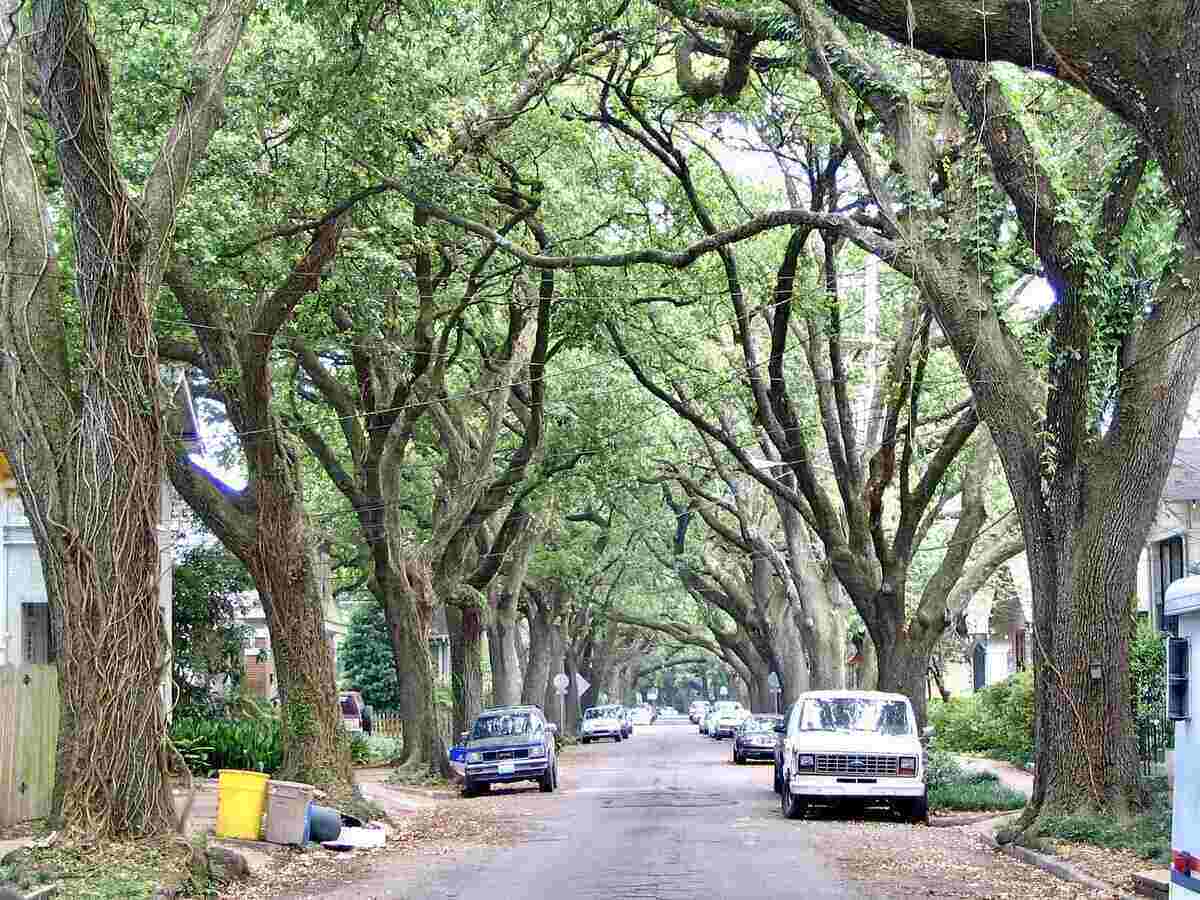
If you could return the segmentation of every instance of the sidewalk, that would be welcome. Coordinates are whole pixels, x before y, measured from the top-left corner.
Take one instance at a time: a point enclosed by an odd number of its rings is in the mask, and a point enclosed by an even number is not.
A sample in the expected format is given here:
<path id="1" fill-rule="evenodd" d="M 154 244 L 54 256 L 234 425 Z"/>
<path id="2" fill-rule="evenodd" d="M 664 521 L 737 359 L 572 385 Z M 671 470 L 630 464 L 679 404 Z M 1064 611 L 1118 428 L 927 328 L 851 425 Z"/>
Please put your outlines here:
<path id="1" fill-rule="evenodd" d="M 1032 795 L 1034 777 L 1032 773 L 1019 768 L 1007 762 L 955 754 L 957 758 L 967 770 L 989 772 L 995 775 L 1003 785 L 1021 793 L 1028 797 Z"/>

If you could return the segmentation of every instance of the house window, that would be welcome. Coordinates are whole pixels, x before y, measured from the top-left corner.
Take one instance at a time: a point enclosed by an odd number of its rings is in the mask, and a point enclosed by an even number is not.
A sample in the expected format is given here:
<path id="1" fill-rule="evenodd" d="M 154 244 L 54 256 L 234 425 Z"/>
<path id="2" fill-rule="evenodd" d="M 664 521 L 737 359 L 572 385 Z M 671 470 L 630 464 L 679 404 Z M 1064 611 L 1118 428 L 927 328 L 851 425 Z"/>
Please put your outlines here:
<path id="1" fill-rule="evenodd" d="M 1171 583 L 1184 576 L 1184 545 L 1182 536 L 1176 536 L 1167 540 L 1159 542 L 1152 560 L 1155 594 L 1155 607 L 1156 619 L 1161 630 L 1177 635 L 1178 631 L 1177 616 L 1166 617 L 1164 612 L 1165 594 Z"/>

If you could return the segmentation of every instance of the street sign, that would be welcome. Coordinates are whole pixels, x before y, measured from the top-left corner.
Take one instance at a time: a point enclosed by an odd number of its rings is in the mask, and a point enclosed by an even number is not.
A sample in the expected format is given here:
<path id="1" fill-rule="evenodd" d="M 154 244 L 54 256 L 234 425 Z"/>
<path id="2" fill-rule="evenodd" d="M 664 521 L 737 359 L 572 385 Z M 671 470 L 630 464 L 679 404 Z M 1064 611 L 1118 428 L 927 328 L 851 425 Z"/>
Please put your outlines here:
<path id="1" fill-rule="evenodd" d="M 557 673 L 553 679 L 553 683 L 556 689 L 561 693 L 565 693 L 570 682 L 568 676 L 563 673 Z"/>
<path id="2" fill-rule="evenodd" d="M 776 672 L 772 671 L 768 677 L 768 683 L 770 690 L 775 691 L 781 690 L 780 678 Z"/>
<path id="3" fill-rule="evenodd" d="M 556 687 L 556 693 L 561 696 L 565 697 L 567 690 L 567 685 L 563 685 L 562 687 Z"/>
<path id="4" fill-rule="evenodd" d="M 658 699 L 658 693 L 657 689 L 651 688 L 646 694 L 648 700 L 652 702 Z"/>
<path id="5" fill-rule="evenodd" d="M 720 694 L 723 698 L 728 695 L 728 690 L 727 686 L 723 685 L 720 688 Z"/>
<path id="6" fill-rule="evenodd" d="M 578 673 L 575 674 L 577 695 L 582 698 L 590 686 L 590 682 L 585 679 Z"/>

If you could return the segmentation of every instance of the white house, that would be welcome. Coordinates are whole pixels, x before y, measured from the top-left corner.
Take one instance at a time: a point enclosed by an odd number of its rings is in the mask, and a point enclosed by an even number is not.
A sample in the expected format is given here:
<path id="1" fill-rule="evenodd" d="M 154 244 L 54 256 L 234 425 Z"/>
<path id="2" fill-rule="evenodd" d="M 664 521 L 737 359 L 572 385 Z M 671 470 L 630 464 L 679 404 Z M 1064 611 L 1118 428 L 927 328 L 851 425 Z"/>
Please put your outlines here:
<path id="1" fill-rule="evenodd" d="M 1139 615 L 1148 618 L 1157 629 L 1174 631 L 1174 620 L 1163 610 L 1167 587 L 1186 574 L 1189 565 L 1200 560 L 1200 437 L 1181 437 L 1178 443 L 1173 462 L 1146 545 L 1139 562 L 1138 587 Z"/>

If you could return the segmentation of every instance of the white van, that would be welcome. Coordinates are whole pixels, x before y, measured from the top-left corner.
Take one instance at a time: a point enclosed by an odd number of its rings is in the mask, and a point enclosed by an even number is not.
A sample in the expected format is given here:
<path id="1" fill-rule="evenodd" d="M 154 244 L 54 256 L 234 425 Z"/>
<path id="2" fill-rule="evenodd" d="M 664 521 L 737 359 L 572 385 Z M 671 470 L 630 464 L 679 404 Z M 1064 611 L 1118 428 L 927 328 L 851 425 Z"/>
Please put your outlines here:
<path id="1" fill-rule="evenodd" d="M 782 811 L 786 818 L 800 818 L 810 804 L 843 800 L 892 803 L 911 823 L 928 822 L 928 806 L 922 746 L 910 700 L 901 694 L 858 691 L 814 691 L 799 696 L 788 720 L 776 727 L 784 736 L 782 755 Z"/>

